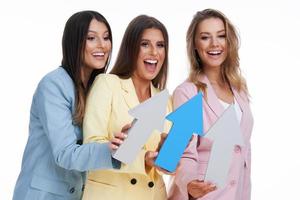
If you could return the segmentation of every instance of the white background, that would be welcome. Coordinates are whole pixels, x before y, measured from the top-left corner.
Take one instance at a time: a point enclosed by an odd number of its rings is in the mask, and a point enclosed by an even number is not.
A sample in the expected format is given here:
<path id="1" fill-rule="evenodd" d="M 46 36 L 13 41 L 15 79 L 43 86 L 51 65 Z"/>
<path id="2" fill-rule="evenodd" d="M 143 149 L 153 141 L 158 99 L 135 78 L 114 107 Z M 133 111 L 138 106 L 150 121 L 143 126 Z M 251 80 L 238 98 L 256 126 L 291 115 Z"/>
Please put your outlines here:
<path id="1" fill-rule="evenodd" d="M 240 60 L 242 71 L 247 80 L 252 99 L 252 106 L 255 122 L 252 138 L 252 199 L 256 200 L 271 199 L 299 199 L 300 161 L 298 153 L 300 153 L 299 108 L 300 77 L 299 73 L 300 61 L 300 19 L 299 4 L 296 0 L 274 1 L 268 1 L 254 0 L 246 2 L 241 1 L 193 0 L 176 1 L 150 0 L 125 0 L 121 1 L 109 0 L 86 1 L 70 0 L 32 1 L 34 0 L 18 1 L 0 1 L 0 90 L 1 94 L 0 103 L 0 121 L 1 125 L 0 150 L 1 161 L 0 170 L 0 199 L 11 199 L 14 185 L 20 170 L 22 156 L 28 135 L 29 110 L 33 93 L 39 80 L 48 72 L 58 67 L 61 60 L 61 39 L 65 22 L 75 12 L 87 9 L 95 10 L 103 14 L 111 24 L 114 42 L 112 63 L 114 62 L 124 30 L 131 19 L 140 14 L 146 14 L 154 16 L 165 24 L 168 30 L 170 38 L 170 65 L 168 87 L 170 92 L 187 77 L 188 69 L 185 45 L 185 34 L 188 26 L 195 12 L 207 8 L 214 8 L 223 11 L 238 29 L 241 37 Z"/>

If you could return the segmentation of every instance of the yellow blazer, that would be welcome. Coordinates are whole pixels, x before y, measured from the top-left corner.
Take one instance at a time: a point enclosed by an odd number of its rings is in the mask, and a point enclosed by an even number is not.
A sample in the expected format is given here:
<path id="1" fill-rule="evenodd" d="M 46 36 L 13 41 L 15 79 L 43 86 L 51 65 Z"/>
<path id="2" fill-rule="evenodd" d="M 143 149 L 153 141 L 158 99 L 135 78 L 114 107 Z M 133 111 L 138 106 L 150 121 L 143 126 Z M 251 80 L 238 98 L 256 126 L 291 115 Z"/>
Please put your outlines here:
<path id="1" fill-rule="evenodd" d="M 154 131 L 149 139 L 142 149 L 134 162 L 128 165 L 122 164 L 120 169 L 97 170 L 88 172 L 88 175 L 85 190 L 83 196 L 83 200 L 103 199 L 108 200 L 165 200 L 167 197 L 166 192 L 166 188 L 161 175 L 153 168 L 147 173 L 145 169 L 145 163 L 144 156 L 147 151 L 155 151 L 160 140 L 160 132 Z M 119 132 L 124 125 L 132 122 L 133 117 L 128 114 L 128 110 L 138 105 L 139 101 L 131 78 L 127 79 L 120 79 L 117 75 L 103 74 L 96 78 L 87 99 L 86 111 L 83 125 L 84 143 L 97 142 L 107 142 L 114 137 L 114 133 Z M 151 97 L 160 91 L 151 85 Z M 166 121 L 165 126 L 165 132 L 169 131 L 171 123 Z M 172 108 L 171 101 L 168 102 L 167 113 L 171 112 Z"/>

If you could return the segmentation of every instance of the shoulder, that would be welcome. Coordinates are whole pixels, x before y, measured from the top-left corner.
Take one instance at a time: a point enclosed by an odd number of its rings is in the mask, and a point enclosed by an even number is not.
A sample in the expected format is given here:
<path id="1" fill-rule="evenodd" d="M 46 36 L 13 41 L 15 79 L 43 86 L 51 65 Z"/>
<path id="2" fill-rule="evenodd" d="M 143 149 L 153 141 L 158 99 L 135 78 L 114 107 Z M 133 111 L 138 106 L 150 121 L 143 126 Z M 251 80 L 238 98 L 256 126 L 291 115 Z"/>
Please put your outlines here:
<path id="1" fill-rule="evenodd" d="M 111 94 L 115 91 L 120 89 L 118 88 L 121 88 L 120 79 L 118 76 L 111 74 L 99 74 L 95 79 L 90 90 L 90 95 L 93 93 L 97 93 L 95 94 L 102 93 Z"/>
<path id="2" fill-rule="evenodd" d="M 107 84 L 109 86 L 113 86 L 117 83 L 120 83 L 120 78 L 118 76 L 111 74 L 100 74 L 95 78 L 94 83 L 96 85 L 103 84 Z"/>
<path id="3" fill-rule="evenodd" d="M 120 80 L 120 79 L 117 75 L 111 74 L 99 74 L 95 79 L 95 81 L 99 81 L 114 82 L 119 82 Z"/>
<path id="4" fill-rule="evenodd" d="M 58 67 L 58 68 L 50 72 L 43 77 L 39 83 L 39 86 L 44 87 L 50 86 L 53 87 L 53 86 L 60 87 L 67 87 L 69 88 L 74 86 L 73 82 L 71 78 L 68 74 L 62 67 Z"/>
<path id="5" fill-rule="evenodd" d="M 187 80 L 188 81 L 185 81 L 179 85 L 178 85 L 174 91 L 173 95 L 180 94 L 184 94 L 190 97 L 195 95 L 196 93 L 197 95 L 197 88 L 195 84 Z"/>
<path id="6" fill-rule="evenodd" d="M 72 80 L 66 71 L 61 67 L 58 68 L 50 72 L 43 77 L 39 83 L 36 90 L 36 94 L 46 96 L 50 95 L 52 96 L 56 96 L 58 95 L 68 99 L 74 97 L 74 84 Z"/>
<path id="7" fill-rule="evenodd" d="M 245 91 L 240 91 L 239 94 L 243 100 L 244 101 L 248 103 L 250 102 L 250 98 L 248 93 Z"/>
<path id="8" fill-rule="evenodd" d="M 247 91 L 243 90 L 242 89 L 238 90 L 234 88 L 232 88 L 235 92 L 239 96 L 241 100 L 247 103 L 249 103 L 250 102 L 249 95 Z"/>

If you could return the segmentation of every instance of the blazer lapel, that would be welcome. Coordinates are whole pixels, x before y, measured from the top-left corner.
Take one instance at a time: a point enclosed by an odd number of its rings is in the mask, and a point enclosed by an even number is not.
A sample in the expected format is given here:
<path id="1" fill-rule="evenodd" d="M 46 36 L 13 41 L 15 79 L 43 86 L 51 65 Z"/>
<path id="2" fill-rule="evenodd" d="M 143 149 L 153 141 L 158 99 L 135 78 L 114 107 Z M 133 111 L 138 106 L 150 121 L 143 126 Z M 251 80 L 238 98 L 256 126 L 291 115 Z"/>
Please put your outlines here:
<path id="1" fill-rule="evenodd" d="M 140 104 L 140 103 L 137 96 L 133 82 L 131 78 L 127 79 L 120 79 L 122 91 L 122 94 L 127 105 L 128 105 L 129 109 L 131 109 Z M 153 85 L 151 82 L 151 97 L 155 95 L 158 91 L 157 90 Z"/>
<path id="2" fill-rule="evenodd" d="M 241 129 L 242 129 L 245 127 L 245 123 L 247 123 L 246 117 L 245 115 L 247 108 L 248 104 L 247 106 L 246 100 L 242 98 L 239 92 L 233 88 L 232 89 L 232 90 L 234 94 L 234 96 L 237 102 L 238 103 L 242 113 L 240 124 Z M 246 132 L 243 130 L 242 130 L 242 132 Z"/>
<path id="3" fill-rule="evenodd" d="M 224 109 L 220 102 L 219 101 L 217 96 L 208 79 L 205 75 L 204 75 L 200 77 L 200 81 L 203 83 L 205 83 L 207 87 L 206 92 L 205 98 L 204 98 L 206 103 L 207 103 L 210 108 L 215 114 L 218 117 L 220 117 L 224 111 Z"/>
<path id="4" fill-rule="evenodd" d="M 120 79 L 121 86 L 122 90 L 122 94 L 127 105 L 128 105 L 129 109 L 133 108 L 139 104 L 139 101 L 131 78 L 127 78 L 129 79 Z"/>

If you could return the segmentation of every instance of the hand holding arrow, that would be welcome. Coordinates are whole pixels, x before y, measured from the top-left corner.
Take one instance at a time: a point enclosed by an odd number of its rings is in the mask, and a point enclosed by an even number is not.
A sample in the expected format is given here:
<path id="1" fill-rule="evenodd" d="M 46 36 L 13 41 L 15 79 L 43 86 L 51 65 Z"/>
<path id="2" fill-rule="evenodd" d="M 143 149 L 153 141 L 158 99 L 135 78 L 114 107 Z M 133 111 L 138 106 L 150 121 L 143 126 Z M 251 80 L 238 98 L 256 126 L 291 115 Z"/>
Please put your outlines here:
<path id="1" fill-rule="evenodd" d="M 128 164 L 132 163 L 143 146 L 147 141 L 147 140 L 155 128 L 156 129 L 162 132 L 163 131 L 165 114 L 166 112 L 168 99 L 169 95 L 167 90 L 163 90 L 163 91 L 157 94 L 151 98 L 135 107 L 129 111 L 129 115 L 130 114 L 135 118 L 132 124 L 132 128 L 130 128 L 128 132 L 128 137 L 124 141 L 122 145 L 120 145 L 118 149 L 113 155 L 114 158 L 124 163 Z"/>
<path id="2" fill-rule="evenodd" d="M 202 136 L 203 132 L 203 122 L 202 99 L 202 93 L 199 93 L 188 101 L 182 105 L 173 112 L 166 117 L 166 118 L 174 123 L 163 145 L 162 146 L 160 151 L 154 164 L 170 172 L 175 171 L 177 165 L 193 133 L 196 133 Z"/>

